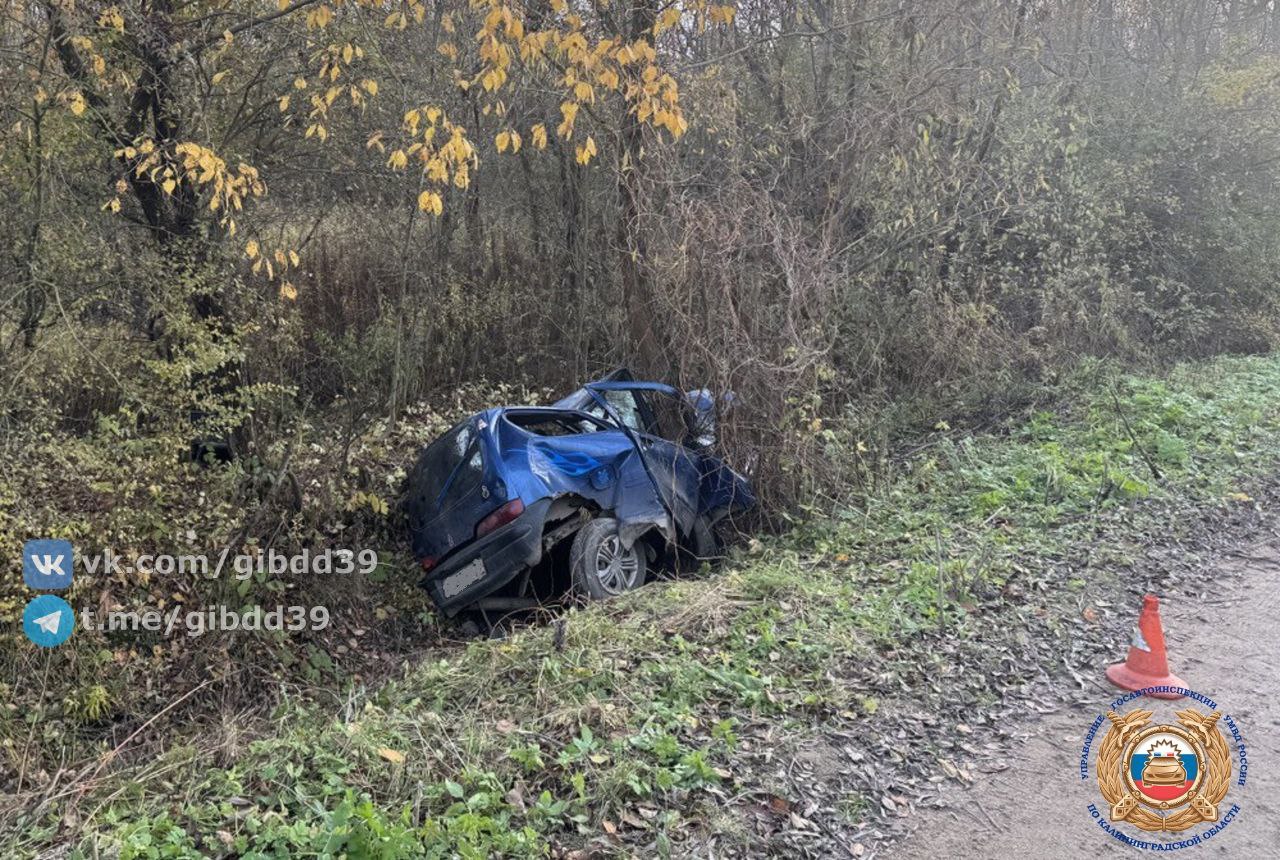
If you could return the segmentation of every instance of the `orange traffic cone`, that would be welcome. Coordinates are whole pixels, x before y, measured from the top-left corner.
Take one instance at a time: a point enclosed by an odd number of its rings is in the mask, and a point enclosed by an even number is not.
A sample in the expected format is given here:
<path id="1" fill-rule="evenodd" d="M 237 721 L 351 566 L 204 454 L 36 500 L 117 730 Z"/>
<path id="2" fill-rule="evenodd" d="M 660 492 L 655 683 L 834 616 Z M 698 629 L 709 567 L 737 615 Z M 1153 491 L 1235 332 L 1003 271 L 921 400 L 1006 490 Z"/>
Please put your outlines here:
<path id="1" fill-rule="evenodd" d="M 1159 601 L 1155 595 L 1147 594 L 1144 598 L 1142 609 L 1125 662 L 1109 666 L 1106 671 L 1107 678 L 1116 686 L 1133 691 L 1151 687 L 1167 686 L 1185 688 L 1185 682 L 1170 672 L 1159 610 Z M 1184 697 L 1178 693 L 1162 691 L 1147 694 L 1157 698 L 1176 699 Z"/>

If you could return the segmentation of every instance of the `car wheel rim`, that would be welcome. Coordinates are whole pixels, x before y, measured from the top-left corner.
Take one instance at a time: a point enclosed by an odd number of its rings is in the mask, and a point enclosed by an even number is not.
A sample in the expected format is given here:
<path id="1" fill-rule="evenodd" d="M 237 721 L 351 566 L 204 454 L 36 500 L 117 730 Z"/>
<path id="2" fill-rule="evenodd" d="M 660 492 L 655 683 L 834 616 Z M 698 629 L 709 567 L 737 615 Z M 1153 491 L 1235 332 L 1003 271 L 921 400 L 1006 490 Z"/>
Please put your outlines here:
<path id="1" fill-rule="evenodd" d="M 596 557 L 596 576 L 602 588 L 610 594 L 618 594 L 634 587 L 639 570 L 639 562 L 635 548 L 624 549 L 617 535 L 610 535 L 600 542 Z"/>

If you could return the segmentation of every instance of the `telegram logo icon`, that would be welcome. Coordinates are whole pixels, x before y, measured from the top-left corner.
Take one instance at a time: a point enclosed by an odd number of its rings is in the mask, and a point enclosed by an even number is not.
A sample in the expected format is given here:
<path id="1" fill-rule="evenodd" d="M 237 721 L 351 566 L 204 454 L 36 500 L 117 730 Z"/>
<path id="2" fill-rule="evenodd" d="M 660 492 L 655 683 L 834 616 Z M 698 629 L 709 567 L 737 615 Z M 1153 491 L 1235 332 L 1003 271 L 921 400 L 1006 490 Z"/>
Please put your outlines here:
<path id="1" fill-rule="evenodd" d="M 30 600 L 23 613 L 23 627 L 25 635 L 38 646 L 48 648 L 55 647 L 66 641 L 74 630 L 75 618 L 73 608 L 62 598 L 52 595 L 42 595 Z"/>

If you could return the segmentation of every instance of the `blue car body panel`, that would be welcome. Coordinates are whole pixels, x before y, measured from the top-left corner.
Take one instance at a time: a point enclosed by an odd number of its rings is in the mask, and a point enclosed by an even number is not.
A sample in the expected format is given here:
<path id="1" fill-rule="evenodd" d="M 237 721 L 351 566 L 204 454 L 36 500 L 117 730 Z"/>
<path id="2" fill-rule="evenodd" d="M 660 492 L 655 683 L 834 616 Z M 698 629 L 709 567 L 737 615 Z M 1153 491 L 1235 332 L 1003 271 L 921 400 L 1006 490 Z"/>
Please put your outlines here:
<path id="1" fill-rule="evenodd" d="M 603 399 L 608 392 L 632 392 L 679 397 L 677 390 L 661 383 L 610 380 L 592 384 L 550 407 L 499 407 L 475 414 L 425 449 L 409 480 L 406 502 L 413 554 L 431 565 L 423 582 L 442 609 L 450 614 L 506 584 L 541 558 L 543 529 L 557 499 L 591 503 L 591 507 L 618 520 L 620 537 L 627 546 L 644 533 L 655 529 L 671 544 L 690 537 L 700 516 L 710 522 L 726 514 L 751 508 L 756 501 L 746 480 L 709 453 L 693 450 L 648 432 L 650 428 L 629 426 Z M 524 513 L 492 534 L 477 536 L 478 523 L 518 498 Z M 549 435 L 531 428 L 550 427 L 562 435 Z M 471 571 L 464 578 L 454 576 L 464 569 Z"/>

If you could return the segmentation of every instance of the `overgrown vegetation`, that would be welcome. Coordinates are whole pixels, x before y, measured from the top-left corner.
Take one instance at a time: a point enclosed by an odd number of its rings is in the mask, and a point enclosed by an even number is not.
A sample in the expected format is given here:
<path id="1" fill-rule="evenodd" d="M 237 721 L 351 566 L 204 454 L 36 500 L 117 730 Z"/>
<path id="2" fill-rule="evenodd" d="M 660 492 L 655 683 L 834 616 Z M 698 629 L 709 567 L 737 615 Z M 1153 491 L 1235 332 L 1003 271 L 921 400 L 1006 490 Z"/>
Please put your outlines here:
<path id="1" fill-rule="evenodd" d="M 1022 396 L 1085 354 L 1144 360 L 1270 348 L 1275 324 L 1278 23 L 1272 4 L 1061 2 L 658 4 L 509 3 L 505 0 L 396 7 L 360 0 L 275 4 L 237 3 L 12 3 L 5 6 L 0 165 L 4 367 L 6 427 L 22 427 L 44 412 L 60 427 L 84 431 L 106 416 L 131 433 L 194 420 L 192 432 L 231 433 L 250 452 L 335 398 L 356 427 L 469 380 L 518 378 L 561 389 L 613 364 L 738 394 L 748 406 L 733 437 L 742 460 L 757 462 L 769 498 L 785 505 L 865 478 L 842 460 L 817 468 L 806 428 L 816 419 L 849 418 L 869 437 L 890 411 L 931 426 L 941 414 L 984 410 Z"/>
<path id="2" fill-rule="evenodd" d="M 271 714 L 211 708 L 193 714 L 197 725 L 174 725 L 164 743 L 144 737 L 112 759 L 112 741 L 91 739 L 94 720 L 80 699 L 51 700 L 30 689 L 3 723 L 6 753 L 25 767 L 27 786 L 6 826 L 16 852 L 57 841 L 128 857 L 311 856 L 383 857 L 525 855 L 587 843 L 670 854 L 711 828 L 723 839 L 751 838 L 733 805 L 719 809 L 725 797 L 786 793 L 742 758 L 742 743 L 759 744 L 764 732 L 873 724 L 879 708 L 947 668 L 947 656 L 926 657 L 907 643 L 969 639 L 986 624 L 1034 623 L 1068 636 L 1063 620 L 1111 592 L 1125 567 L 1124 547 L 1132 535 L 1156 525 L 1177 537 L 1163 504 L 1190 509 L 1252 504 L 1242 487 L 1275 467 L 1280 444 L 1280 361 L 1236 359 L 1183 367 L 1166 379 L 1126 377 L 1098 365 L 1060 390 L 1060 411 L 1036 411 L 982 436 L 941 429 L 864 508 L 812 518 L 785 536 L 757 541 L 709 577 L 658 584 L 612 602 L 566 613 L 554 624 L 519 630 L 508 638 L 419 653 L 376 684 L 351 677 L 288 686 Z M 11 678 L 63 674 L 86 656 L 25 656 Z M 1099 556 L 1087 583 L 1060 560 L 1090 546 Z M 887 670 L 894 683 L 868 687 L 868 680 Z M 87 762 L 59 773 L 55 761 Z M 866 805 L 850 797 L 850 816 Z"/>
<path id="3" fill-rule="evenodd" d="M 876 665 L 910 636 L 965 643 L 976 617 L 1040 624 L 1018 612 L 1027 595 L 1085 587 L 1037 570 L 1141 499 L 1248 505 L 1237 480 L 1271 466 L 1277 364 L 1268 358 L 1208 361 L 1161 380 L 1119 375 L 1222 354 L 1265 354 L 1276 344 L 1280 261 L 1280 8 L 1274 3 L 987 0 L 804 2 L 417 0 L 48 0 L 0 5 L 0 552 L 7 573 L 0 585 L 0 820 L 17 855 L 54 844 L 129 856 L 523 854 L 598 840 L 666 851 L 708 828 L 732 838 L 740 822 L 718 802 L 749 780 L 741 742 L 755 729 L 859 722 L 880 706 L 854 665 Z M 721 428 L 729 462 L 754 473 L 765 529 L 722 576 L 666 585 L 497 642 L 462 646 L 415 589 L 395 505 L 414 453 L 458 417 L 487 404 L 540 402 L 620 363 L 646 376 L 738 395 Z M 115 552 L 125 568 L 79 579 L 69 598 L 81 609 L 327 605 L 335 624 L 321 634 L 177 638 L 137 632 L 78 636 L 51 654 L 21 637 L 20 545 L 30 537 L 68 537 L 81 555 Z M 129 567 L 142 555 L 293 553 L 337 547 L 377 549 L 381 563 L 369 576 L 163 576 Z"/>

